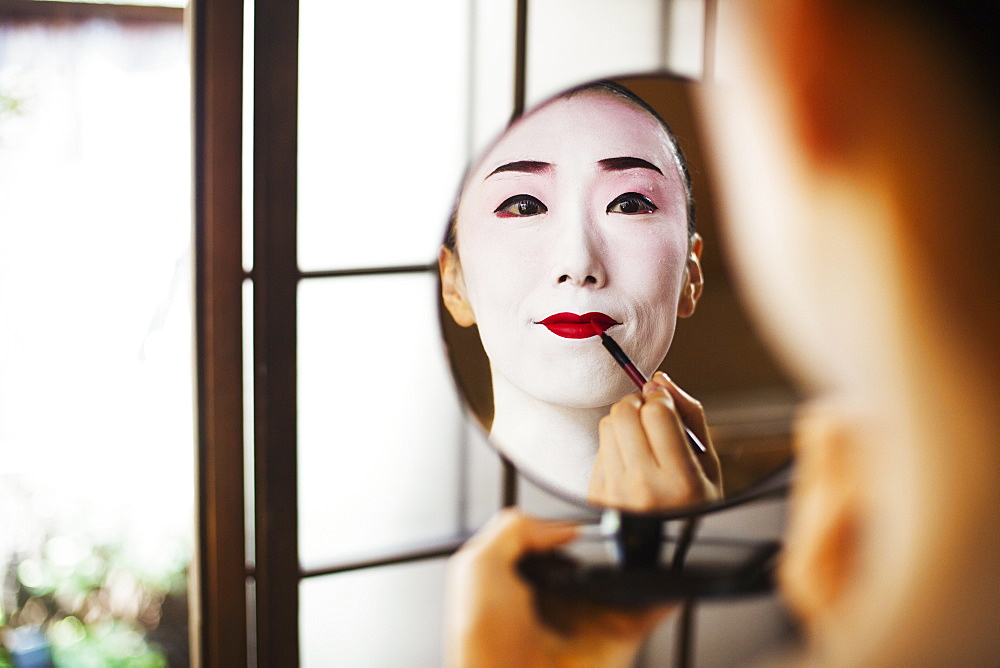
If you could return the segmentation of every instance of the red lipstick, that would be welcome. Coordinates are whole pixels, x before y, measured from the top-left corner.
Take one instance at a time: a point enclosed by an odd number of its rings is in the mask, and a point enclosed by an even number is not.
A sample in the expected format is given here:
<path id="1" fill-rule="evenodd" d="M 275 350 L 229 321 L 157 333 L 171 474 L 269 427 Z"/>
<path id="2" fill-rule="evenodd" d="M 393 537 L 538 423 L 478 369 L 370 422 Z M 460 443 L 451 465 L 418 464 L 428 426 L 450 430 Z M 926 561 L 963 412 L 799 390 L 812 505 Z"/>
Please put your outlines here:
<path id="1" fill-rule="evenodd" d="M 581 315 L 563 312 L 551 315 L 537 323 L 543 325 L 556 335 L 566 338 L 575 339 L 589 338 L 602 333 L 613 325 L 620 324 L 613 318 L 603 313 L 597 312 L 591 312 Z"/>

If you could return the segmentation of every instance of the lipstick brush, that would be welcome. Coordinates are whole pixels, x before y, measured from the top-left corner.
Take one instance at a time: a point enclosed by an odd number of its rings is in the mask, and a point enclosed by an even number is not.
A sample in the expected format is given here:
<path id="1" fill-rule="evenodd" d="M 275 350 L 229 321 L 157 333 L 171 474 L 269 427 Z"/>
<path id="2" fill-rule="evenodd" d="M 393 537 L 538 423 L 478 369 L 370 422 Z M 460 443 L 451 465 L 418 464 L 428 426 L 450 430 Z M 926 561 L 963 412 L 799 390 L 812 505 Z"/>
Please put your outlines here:
<path id="1" fill-rule="evenodd" d="M 594 325 L 595 332 L 600 336 L 602 344 L 640 390 L 647 381 L 642 374 L 624 352 L 614 339 L 604 332 L 599 326 Z M 707 449 L 697 436 L 685 425 L 684 427 L 690 446 L 696 451 L 702 454 L 707 453 Z"/>

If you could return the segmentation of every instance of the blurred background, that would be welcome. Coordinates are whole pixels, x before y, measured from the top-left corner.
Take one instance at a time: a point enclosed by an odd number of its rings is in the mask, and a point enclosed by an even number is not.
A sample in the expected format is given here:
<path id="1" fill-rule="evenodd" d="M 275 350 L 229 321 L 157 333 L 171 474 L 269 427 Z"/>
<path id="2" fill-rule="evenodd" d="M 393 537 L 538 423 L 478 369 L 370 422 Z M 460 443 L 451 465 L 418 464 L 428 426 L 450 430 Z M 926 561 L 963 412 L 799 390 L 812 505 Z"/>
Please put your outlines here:
<path id="1" fill-rule="evenodd" d="M 20 662 L 43 661 L 47 651 L 58 665 L 161 665 L 187 662 L 187 569 L 193 545 L 194 458 L 190 172 L 189 51 L 180 7 L 122 16 L 99 9 L 92 14 L 69 3 L 0 4 L 0 576 L 0 640 Z"/>

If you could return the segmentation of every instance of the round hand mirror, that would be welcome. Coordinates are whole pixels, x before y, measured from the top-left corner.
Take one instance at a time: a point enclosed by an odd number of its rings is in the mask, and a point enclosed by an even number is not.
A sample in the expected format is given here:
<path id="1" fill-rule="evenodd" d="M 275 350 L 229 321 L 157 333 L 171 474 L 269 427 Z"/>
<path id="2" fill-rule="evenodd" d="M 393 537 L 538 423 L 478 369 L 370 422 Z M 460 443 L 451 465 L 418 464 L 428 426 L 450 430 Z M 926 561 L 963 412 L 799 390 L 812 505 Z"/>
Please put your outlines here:
<path id="1" fill-rule="evenodd" d="M 441 322 L 453 372 L 466 406 L 497 448 L 527 478 L 561 496 L 586 505 L 666 518 L 722 507 L 758 494 L 790 460 L 787 433 L 794 395 L 739 312 L 718 256 L 713 203 L 693 111 L 696 82 L 666 77 L 631 77 L 582 85 L 551 98 L 519 118 L 469 166 L 440 252 Z"/>

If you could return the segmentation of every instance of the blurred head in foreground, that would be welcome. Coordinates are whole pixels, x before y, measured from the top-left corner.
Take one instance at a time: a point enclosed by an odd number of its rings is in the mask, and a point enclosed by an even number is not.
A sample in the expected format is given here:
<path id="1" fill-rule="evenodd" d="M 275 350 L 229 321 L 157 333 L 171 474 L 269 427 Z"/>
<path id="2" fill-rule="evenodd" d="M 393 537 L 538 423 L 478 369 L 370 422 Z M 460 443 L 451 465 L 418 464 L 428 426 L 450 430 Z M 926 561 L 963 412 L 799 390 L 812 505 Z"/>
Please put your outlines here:
<path id="1" fill-rule="evenodd" d="M 998 95 L 995 74 L 998 11 L 993 3 L 820 0 L 775 0 L 765 3 L 740 3 L 736 30 L 723 43 L 740 57 L 720 57 L 724 77 L 707 92 L 704 112 L 709 121 L 722 188 L 731 255 L 749 300 L 773 343 L 817 399 L 802 417 L 797 438 L 799 470 L 781 580 L 786 598 L 804 623 L 811 662 L 838 665 L 999 665 L 1000 643 L 995 633 L 1000 597 L 1000 310 L 997 300 L 1000 281 Z"/>

